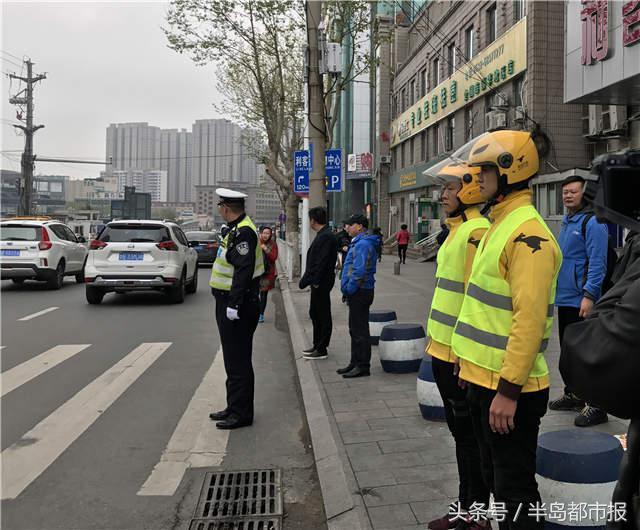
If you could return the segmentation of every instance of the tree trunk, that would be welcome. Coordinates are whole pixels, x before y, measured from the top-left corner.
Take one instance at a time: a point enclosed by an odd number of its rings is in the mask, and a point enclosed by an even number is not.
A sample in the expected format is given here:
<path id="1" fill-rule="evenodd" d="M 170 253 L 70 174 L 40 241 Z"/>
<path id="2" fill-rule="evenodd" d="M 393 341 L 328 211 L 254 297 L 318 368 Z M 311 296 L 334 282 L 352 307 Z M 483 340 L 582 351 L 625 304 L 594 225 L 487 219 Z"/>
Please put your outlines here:
<path id="1" fill-rule="evenodd" d="M 300 276 L 299 236 L 299 221 L 298 217 L 299 199 L 294 193 L 289 192 L 286 201 L 286 240 L 289 245 L 289 249 L 293 252 L 293 263 L 292 276 L 289 280 Z"/>

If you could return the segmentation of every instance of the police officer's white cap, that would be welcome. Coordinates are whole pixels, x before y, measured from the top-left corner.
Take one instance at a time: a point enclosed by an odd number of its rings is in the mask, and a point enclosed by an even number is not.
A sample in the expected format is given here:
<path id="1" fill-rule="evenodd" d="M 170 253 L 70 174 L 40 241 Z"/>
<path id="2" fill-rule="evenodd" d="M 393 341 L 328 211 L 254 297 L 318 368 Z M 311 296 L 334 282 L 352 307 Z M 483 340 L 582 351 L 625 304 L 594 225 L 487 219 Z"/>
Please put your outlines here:
<path id="1" fill-rule="evenodd" d="M 216 193 L 220 199 L 219 203 L 243 203 L 248 196 L 248 195 L 242 192 L 237 191 L 225 188 L 217 188 Z"/>

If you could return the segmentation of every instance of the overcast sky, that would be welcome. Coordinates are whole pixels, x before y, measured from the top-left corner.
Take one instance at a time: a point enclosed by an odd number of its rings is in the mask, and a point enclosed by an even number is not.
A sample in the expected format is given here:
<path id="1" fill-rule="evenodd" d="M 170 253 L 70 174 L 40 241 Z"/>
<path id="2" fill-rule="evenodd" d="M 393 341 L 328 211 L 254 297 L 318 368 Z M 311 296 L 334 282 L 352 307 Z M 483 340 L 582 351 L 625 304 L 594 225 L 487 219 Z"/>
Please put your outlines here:
<path id="1" fill-rule="evenodd" d="M 34 153 L 41 156 L 105 160 L 105 129 L 110 123 L 129 122 L 144 122 L 164 128 L 190 128 L 194 120 L 219 117 L 211 103 L 218 100 L 213 67 L 197 67 L 188 58 L 168 49 L 161 28 L 164 24 L 168 2 L 2 2 L 2 31 L 1 50 L 3 79 L 2 90 L 2 169 L 19 170 L 19 152 L 24 148 L 24 137 L 15 135 L 10 122 L 16 123 L 16 108 L 7 102 L 18 86 L 15 79 L 11 87 L 5 73 L 20 73 L 20 67 L 10 62 L 20 62 L 6 53 L 19 57 L 28 56 L 35 63 L 34 73 L 47 73 L 47 79 L 35 85 L 35 124 L 44 124 L 45 128 L 34 134 Z M 98 176 L 103 166 L 49 163 L 36 164 L 36 174 L 61 174 L 76 178 Z"/>

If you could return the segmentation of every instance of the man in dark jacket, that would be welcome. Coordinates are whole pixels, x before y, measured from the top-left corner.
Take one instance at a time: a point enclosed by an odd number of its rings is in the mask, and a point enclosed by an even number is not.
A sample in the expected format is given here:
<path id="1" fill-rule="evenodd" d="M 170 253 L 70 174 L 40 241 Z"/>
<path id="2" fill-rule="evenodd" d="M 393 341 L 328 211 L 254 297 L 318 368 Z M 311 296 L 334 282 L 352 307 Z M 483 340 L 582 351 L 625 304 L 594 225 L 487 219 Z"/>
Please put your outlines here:
<path id="1" fill-rule="evenodd" d="M 558 277 L 556 299 L 560 343 L 562 341 L 566 327 L 585 318 L 591 311 L 595 303 L 600 297 L 607 267 L 608 233 L 606 225 L 599 223 L 592 211 L 586 208 L 583 198 L 585 185 L 585 180 L 578 175 L 569 177 L 562 182 L 562 199 L 568 213 L 564 216 L 558 241 L 563 255 L 563 261 Z M 562 396 L 550 402 L 548 407 L 552 410 L 576 410 L 580 411 L 574 422 L 577 427 L 587 427 L 606 422 L 608 418 L 606 413 L 596 407 L 589 406 L 567 386 Z"/>
<path id="2" fill-rule="evenodd" d="M 600 176 L 594 203 L 595 212 L 600 217 L 628 228 L 631 232 L 627 236 L 623 253 L 618 261 L 612 277 L 613 285 L 597 303 L 585 320 L 568 326 L 565 332 L 560 362 L 561 373 L 567 384 L 581 396 L 617 417 L 631 419 L 627 440 L 627 450 L 622 464 L 618 483 L 614 491 L 612 502 L 626 504 L 626 520 L 607 524 L 607 528 L 634 529 L 640 528 L 640 410 L 640 393 L 637 388 L 640 377 L 640 356 L 637 351 L 640 340 L 640 214 L 640 149 L 622 154 L 604 155 L 595 160 L 593 172 Z"/>
<path id="3" fill-rule="evenodd" d="M 313 347 L 303 351 L 303 356 L 308 359 L 327 359 L 327 350 L 332 334 L 332 323 L 330 294 L 335 282 L 335 267 L 337 256 L 337 240 L 335 236 L 327 225 L 327 210 L 321 206 L 309 209 L 310 228 L 316 232 L 316 236 L 308 250 L 306 262 L 306 270 L 298 285 L 302 289 L 311 286 L 310 308 L 309 313 L 313 326 Z"/>
<path id="4" fill-rule="evenodd" d="M 377 260 L 377 246 L 379 238 L 372 234 L 367 234 L 368 220 L 364 215 L 354 214 L 345 222 L 349 234 L 352 238 L 351 246 L 345 260 L 341 281 L 341 288 L 343 295 L 349 306 L 349 330 L 351 338 L 351 359 L 348 366 L 337 370 L 344 378 L 354 378 L 370 375 L 371 347 L 369 325 L 369 310 L 374 298 L 374 289 Z"/>

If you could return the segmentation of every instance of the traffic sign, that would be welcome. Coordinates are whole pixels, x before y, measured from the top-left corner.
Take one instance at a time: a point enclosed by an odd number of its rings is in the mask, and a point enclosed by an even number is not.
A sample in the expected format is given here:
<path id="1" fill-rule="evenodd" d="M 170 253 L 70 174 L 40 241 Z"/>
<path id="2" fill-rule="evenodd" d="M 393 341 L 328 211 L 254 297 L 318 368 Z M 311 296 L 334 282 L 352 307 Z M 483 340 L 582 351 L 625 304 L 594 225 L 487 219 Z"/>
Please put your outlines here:
<path id="1" fill-rule="evenodd" d="M 325 151 L 325 164 L 326 186 L 326 192 L 343 192 L 343 158 L 342 149 L 329 149 Z"/>
<path id="2" fill-rule="evenodd" d="M 294 194 L 308 195 L 309 191 L 309 173 L 311 169 L 311 159 L 308 150 L 294 151 Z"/>

